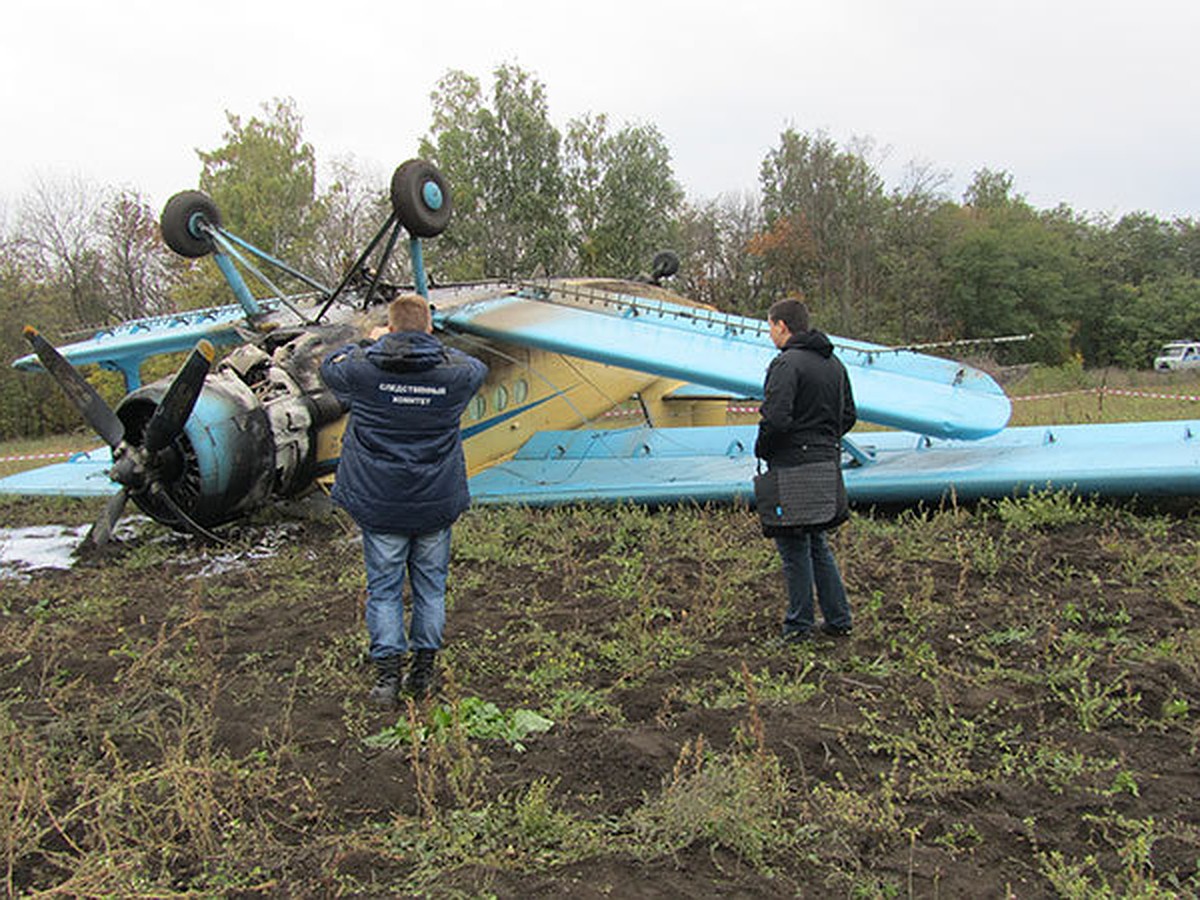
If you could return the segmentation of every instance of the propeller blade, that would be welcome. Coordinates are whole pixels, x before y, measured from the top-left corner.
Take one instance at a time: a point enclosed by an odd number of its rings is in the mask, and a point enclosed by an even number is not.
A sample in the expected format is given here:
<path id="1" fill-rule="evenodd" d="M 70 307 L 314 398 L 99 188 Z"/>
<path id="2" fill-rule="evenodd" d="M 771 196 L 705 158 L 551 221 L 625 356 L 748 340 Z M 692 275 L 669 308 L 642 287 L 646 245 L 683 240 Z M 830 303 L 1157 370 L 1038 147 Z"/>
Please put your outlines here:
<path id="1" fill-rule="evenodd" d="M 147 424 L 143 446 L 151 453 L 158 452 L 170 444 L 181 432 L 200 394 L 214 354 L 213 344 L 206 340 L 201 340 L 193 350 L 171 383 L 163 399 Z"/>
<path id="2" fill-rule="evenodd" d="M 69 399 L 81 413 L 85 420 L 110 447 L 115 448 L 120 444 L 124 436 L 124 427 L 120 420 L 95 390 L 63 356 L 31 326 L 26 326 L 24 334 L 44 367 L 53 376 Z"/>
<path id="3" fill-rule="evenodd" d="M 191 518 L 178 504 L 166 489 L 158 482 L 154 482 L 151 486 L 151 493 L 165 504 L 184 526 L 194 534 L 215 543 L 221 544 L 228 543 L 224 539 L 202 526 Z"/>
<path id="4" fill-rule="evenodd" d="M 101 546 L 107 543 L 111 538 L 117 521 L 122 513 L 128 497 L 128 489 L 124 487 L 110 499 L 99 519 L 94 523 L 87 536 L 86 541 L 97 546 Z"/>

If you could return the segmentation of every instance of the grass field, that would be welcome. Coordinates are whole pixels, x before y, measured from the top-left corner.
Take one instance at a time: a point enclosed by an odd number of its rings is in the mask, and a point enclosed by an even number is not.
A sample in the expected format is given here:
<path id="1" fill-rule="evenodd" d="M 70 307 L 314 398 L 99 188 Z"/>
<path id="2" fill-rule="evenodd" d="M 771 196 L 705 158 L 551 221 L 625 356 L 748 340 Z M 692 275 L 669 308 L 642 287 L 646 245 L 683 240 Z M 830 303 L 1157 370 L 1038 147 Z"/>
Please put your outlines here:
<path id="1" fill-rule="evenodd" d="M 0 478 L 25 470 L 52 463 L 65 461 L 72 453 L 93 449 L 103 443 L 96 436 L 88 433 L 81 432 L 34 439 L 18 439 L 0 442 Z"/>
<path id="2" fill-rule="evenodd" d="M 1067 367 L 1060 369 L 1034 369 L 1024 377 L 1006 386 L 1006 391 L 1013 400 L 1012 426 L 1056 423 L 1078 424 L 1200 418 L 1200 373 L 1192 372 L 1162 374 L 1151 372 L 1128 372 L 1117 370 L 1085 371 Z"/>
<path id="3" fill-rule="evenodd" d="M 794 648 L 775 639 L 785 600 L 777 557 L 747 510 L 738 507 L 473 509 L 457 525 L 440 692 L 430 703 L 387 714 L 365 705 L 362 552 L 347 521 L 317 505 L 302 519 L 271 512 L 229 530 L 229 545 L 207 548 L 143 520 L 118 546 L 64 570 L 8 571 L 0 584 L 0 842 L 8 896 L 231 897 L 1190 897 L 1200 894 L 1200 524 L 1194 504 L 1165 510 L 1038 493 L 1024 498 L 887 513 L 859 509 L 833 539 L 856 616 L 853 636 Z M 9 526 L 91 521 L 101 502 L 0 499 Z M 1025 395 L 1076 389 L 1036 384 Z"/>

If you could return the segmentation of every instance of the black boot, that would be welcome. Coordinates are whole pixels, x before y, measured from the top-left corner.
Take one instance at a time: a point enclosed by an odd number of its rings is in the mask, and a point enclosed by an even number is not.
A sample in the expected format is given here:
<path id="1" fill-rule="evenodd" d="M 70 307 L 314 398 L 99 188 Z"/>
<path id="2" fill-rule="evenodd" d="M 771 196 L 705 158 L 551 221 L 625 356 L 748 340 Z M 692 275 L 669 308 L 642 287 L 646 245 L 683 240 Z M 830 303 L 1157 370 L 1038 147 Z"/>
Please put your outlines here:
<path id="1" fill-rule="evenodd" d="M 422 700 L 427 696 L 434 680 L 436 650 L 420 649 L 415 651 L 410 669 L 404 683 L 404 691 L 417 700 Z"/>
<path id="2" fill-rule="evenodd" d="M 401 684 L 401 664 L 402 658 L 399 654 L 375 660 L 377 676 L 376 684 L 368 694 L 368 700 L 372 705 L 384 707 L 395 707 Z"/>

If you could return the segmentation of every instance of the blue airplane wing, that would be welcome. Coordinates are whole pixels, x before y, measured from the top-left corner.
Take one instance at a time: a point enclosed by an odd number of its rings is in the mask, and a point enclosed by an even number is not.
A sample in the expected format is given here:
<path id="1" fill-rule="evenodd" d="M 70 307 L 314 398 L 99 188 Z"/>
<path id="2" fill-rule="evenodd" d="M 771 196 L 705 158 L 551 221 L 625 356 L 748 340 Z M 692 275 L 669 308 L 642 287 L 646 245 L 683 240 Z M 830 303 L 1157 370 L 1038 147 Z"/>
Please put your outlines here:
<path id="1" fill-rule="evenodd" d="M 952 492 L 961 500 L 1010 495 L 1048 487 L 1109 496 L 1200 496 L 1200 420 L 1098 425 L 1011 427 L 992 437 L 974 441 L 940 440 L 903 432 L 854 432 L 850 437 L 866 464 L 843 469 L 848 493 L 855 504 L 937 501 Z M 750 484 L 756 465 L 752 452 L 757 426 L 695 427 L 691 428 L 549 431 L 534 436 L 512 459 L 475 475 L 470 481 L 473 502 L 485 505 L 507 504 L 548 505 L 576 502 L 640 502 L 644 503 L 752 501 Z M 0 479 L 0 494 L 89 497 L 112 495 L 120 487 L 109 480 L 110 450 L 104 446 L 61 462 Z"/>
<path id="2" fill-rule="evenodd" d="M 981 440 L 941 440 L 903 432 L 854 432 L 850 436 L 864 464 L 844 467 L 846 490 L 854 504 L 936 501 L 952 493 L 963 500 L 1021 494 L 1031 489 L 1070 489 L 1082 494 L 1158 496 L 1200 495 L 1200 420 L 1117 424 L 1011 428 Z M 585 501 L 647 503 L 752 501 L 751 479 L 757 467 L 752 453 L 757 426 L 710 427 L 543 432 L 530 440 L 512 459 L 475 475 L 470 483 L 474 503 L 544 505 Z"/>
<path id="3" fill-rule="evenodd" d="M 74 454 L 66 461 L 28 470 L 0 479 L 0 493 L 35 496 L 95 497 L 112 495 L 120 491 L 120 486 L 109 479 L 108 470 L 112 465 L 111 450 L 105 446 L 92 450 Z"/>
<path id="4" fill-rule="evenodd" d="M 735 396 L 761 398 L 765 370 L 777 351 L 770 342 L 764 321 L 610 291 L 556 287 L 534 288 L 437 312 L 435 319 L 441 327 L 504 342 L 535 347 L 728 391 Z M 1011 403 L 998 384 L 985 373 L 953 361 L 841 338 L 831 337 L 851 379 L 860 420 L 943 438 L 980 438 L 1001 431 L 1011 415 Z"/>
<path id="5" fill-rule="evenodd" d="M 128 391 L 140 385 L 138 370 L 145 359 L 161 354 L 191 350 L 202 337 L 217 345 L 240 343 L 245 339 L 240 330 L 245 324 L 245 313 L 240 305 L 232 305 L 131 320 L 98 331 L 87 339 L 56 347 L 59 353 L 75 366 L 94 364 L 125 374 Z M 15 360 L 13 367 L 27 371 L 44 371 L 38 358 L 32 353 Z M 263 301 L 264 307 L 273 309 L 279 301 Z"/>

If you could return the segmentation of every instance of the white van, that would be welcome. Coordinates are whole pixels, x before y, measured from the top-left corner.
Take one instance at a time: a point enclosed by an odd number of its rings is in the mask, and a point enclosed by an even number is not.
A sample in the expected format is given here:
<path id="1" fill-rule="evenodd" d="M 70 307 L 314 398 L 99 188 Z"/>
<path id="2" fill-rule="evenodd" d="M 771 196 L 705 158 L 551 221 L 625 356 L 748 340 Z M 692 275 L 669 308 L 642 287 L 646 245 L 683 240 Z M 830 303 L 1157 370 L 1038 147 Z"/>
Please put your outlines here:
<path id="1" fill-rule="evenodd" d="M 1195 368 L 1200 368 L 1200 341 L 1173 341 L 1164 345 L 1160 354 L 1154 361 L 1154 370 L 1159 371 L 1164 371 Z"/>

